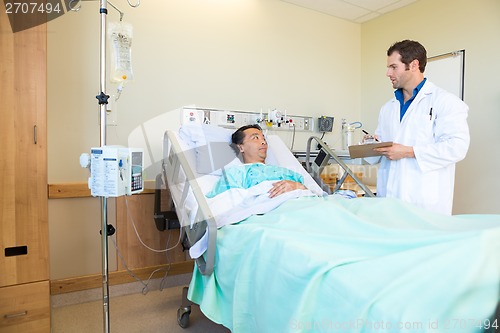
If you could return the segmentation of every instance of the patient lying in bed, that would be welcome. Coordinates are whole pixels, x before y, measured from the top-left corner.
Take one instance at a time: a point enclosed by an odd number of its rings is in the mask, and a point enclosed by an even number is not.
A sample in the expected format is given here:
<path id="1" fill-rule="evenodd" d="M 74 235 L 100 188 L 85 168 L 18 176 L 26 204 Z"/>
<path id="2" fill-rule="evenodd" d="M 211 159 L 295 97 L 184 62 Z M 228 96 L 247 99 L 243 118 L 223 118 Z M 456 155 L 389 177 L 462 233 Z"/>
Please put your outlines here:
<path id="1" fill-rule="evenodd" d="M 212 214 L 218 228 L 241 221 L 253 215 L 260 215 L 270 212 L 289 200 L 304 197 L 319 197 L 328 194 L 320 189 L 311 178 L 312 183 L 308 182 L 307 175 L 303 175 L 297 169 L 293 170 L 273 164 L 265 164 L 268 146 L 261 129 L 257 124 L 242 127 L 232 134 L 231 141 L 237 148 L 245 164 L 230 164 L 222 169 L 222 174 L 213 187 L 205 195 Z M 205 234 L 199 241 L 190 248 L 190 256 L 197 259 L 207 248 L 208 236 Z M 357 198 L 353 191 L 344 191 L 336 194 L 348 199 Z"/>
<path id="2" fill-rule="evenodd" d="M 230 189 L 235 188 L 247 189 L 268 180 L 275 180 L 269 192 L 269 197 L 273 198 L 284 193 L 299 189 L 305 190 L 304 180 L 303 176 L 289 169 L 278 166 L 266 165 L 265 161 L 267 154 L 267 143 L 261 128 L 257 125 L 249 125 L 239 128 L 232 136 L 232 143 L 236 145 L 243 158 L 245 164 L 227 169 L 211 191 L 206 195 L 209 199 Z"/>
<path id="3" fill-rule="evenodd" d="M 315 189 L 308 189 L 305 185 L 304 175 L 289 169 L 275 165 L 265 164 L 268 145 L 259 125 L 250 125 L 239 128 L 231 137 L 232 143 L 236 145 L 242 157 L 245 164 L 241 165 L 234 165 L 223 169 L 221 176 L 210 192 L 206 193 L 207 201 L 216 222 L 217 228 L 239 222 L 251 216 L 267 213 L 289 200 L 301 197 L 316 197 L 320 195 Z M 208 241 L 206 233 L 201 240 L 190 248 L 190 254 L 192 258 L 197 258 L 206 250 Z"/>

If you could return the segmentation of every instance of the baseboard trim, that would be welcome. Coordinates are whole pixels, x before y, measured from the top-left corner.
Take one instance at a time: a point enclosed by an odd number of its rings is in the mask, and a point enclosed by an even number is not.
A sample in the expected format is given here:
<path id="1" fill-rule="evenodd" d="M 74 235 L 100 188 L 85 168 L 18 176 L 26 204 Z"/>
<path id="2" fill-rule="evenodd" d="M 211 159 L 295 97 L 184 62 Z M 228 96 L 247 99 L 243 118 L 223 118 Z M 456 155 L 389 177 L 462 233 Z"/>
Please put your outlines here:
<path id="1" fill-rule="evenodd" d="M 48 199 L 78 198 L 92 197 L 91 192 L 88 186 L 88 182 L 73 182 L 71 183 L 58 183 L 48 184 L 47 188 L 48 194 Z M 154 193 L 155 185 L 155 181 L 146 180 L 144 183 L 145 190 L 138 194 L 150 194 Z"/>
<path id="2" fill-rule="evenodd" d="M 103 283 L 102 274 L 96 274 L 85 276 L 75 277 L 50 281 L 50 294 L 55 295 L 97 288 L 101 288 Z M 165 269 L 169 267 L 169 275 L 176 275 L 190 273 L 193 271 L 194 265 L 194 261 L 186 261 L 175 263 L 148 267 L 136 269 L 130 269 L 134 274 L 141 279 L 148 279 L 154 271 L 160 269 Z M 119 271 L 109 272 L 108 277 L 109 285 L 115 285 L 133 282 L 137 281 L 130 274 L 127 270 Z M 165 270 L 161 270 L 153 274 L 152 278 L 157 278 L 165 274 Z"/>

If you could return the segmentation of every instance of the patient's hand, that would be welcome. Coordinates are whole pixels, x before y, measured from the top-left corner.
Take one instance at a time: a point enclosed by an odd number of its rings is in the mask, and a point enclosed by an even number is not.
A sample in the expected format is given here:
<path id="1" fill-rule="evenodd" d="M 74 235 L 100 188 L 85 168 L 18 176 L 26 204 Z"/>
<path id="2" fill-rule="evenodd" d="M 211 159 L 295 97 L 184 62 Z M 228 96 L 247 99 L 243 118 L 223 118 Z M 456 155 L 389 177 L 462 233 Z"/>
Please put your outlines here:
<path id="1" fill-rule="evenodd" d="M 289 180 L 282 180 L 275 183 L 273 183 L 273 187 L 269 190 L 269 197 L 272 198 L 284 193 L 292 191 L 298 189 L 303 189 L 303 190 L 307 189 L 304 185 L 298 182 L 293 181 Z"/>

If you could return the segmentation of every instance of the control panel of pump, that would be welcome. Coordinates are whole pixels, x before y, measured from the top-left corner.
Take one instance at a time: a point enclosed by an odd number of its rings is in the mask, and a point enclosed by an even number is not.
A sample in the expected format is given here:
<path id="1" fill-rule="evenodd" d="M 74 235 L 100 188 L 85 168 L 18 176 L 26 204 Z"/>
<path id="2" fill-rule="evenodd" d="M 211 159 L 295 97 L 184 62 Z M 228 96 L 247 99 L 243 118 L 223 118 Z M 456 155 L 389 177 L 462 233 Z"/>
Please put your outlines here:
<path id="1" fill-rule="evenodd" d="M 81 166 L 90 168 L 90 175 L 88 183 L 92 196 L 113 197 L 117 197 L 125 195 L 130 195 L 142 192 L 144 188 L 143 172 L 144 160 L 144 152 L 142 148 L 129 148 L 118 146 L 105 146 L 101 147 L 91 148 L 91 154 L 82 154 L 80 158 Z"/>

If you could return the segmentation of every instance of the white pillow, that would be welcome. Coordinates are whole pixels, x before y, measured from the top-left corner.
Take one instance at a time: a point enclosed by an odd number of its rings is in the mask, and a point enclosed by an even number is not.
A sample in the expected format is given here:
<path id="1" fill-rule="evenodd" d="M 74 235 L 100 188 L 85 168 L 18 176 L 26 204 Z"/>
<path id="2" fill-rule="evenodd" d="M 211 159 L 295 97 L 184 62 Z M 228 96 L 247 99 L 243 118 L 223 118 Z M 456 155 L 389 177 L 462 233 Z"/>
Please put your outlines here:
<path id="1" fill-rule="evenodd" d="M 179 136 L 191 149 L 195 149 L 196 159 L 196 165 L 197 173 L 202 174 L 222 175 L 221 168 L 231 163 L 233 165 L 242 164 L 237 155 L 237 151 L 231 146 L 231 136 L 234 131 L 224 128 L 206 124 L 187 123 L 180 127 Z"/>
<path id="2" fill-rule="evenodd" d="M 267 135 L 267 142 L 270 149 L 268 149 L 268 154 L 266 159 L 266 163 L 272 165 L 276 165 L 283 166 L 302 175 L 304 178 L 304 185 L 310 190 L 316 194 L 321 196 L 324 192 L 302 165 L 293 155 L 285 144 L 278 135 Z"/>
<path id="3" fill-rule="evenodd" d="M 194 144 L 192 146 L 203 145 L 209 142 L 222 142 L 231 143 L 231 136 L 234 131 L 229 129 L 207 124 L 191 123 L 186 124 L 182 125 L 179 131 L 180 138 L 185 142 Z"/>
<path id="4" fill-rule="evenodd" d="M 179 132 L 179 136 L 181 140 L 188 144 L 188 147 L 195 150 L 197 173 L 221 176 L 223 167 L 239 165 L 243 164 L 238 156 L 238 152 L 231 145 L 231 137 L 235 130 L 229 129 L 207 124 L 188 123 L 181 126 Z M 284 161 L 279 161 L 271 146 L 274 144 L 277 151 L 284 150 L 284 154 L 289 153 L 289 150 L 279 138 L 274 139 L 272 135 L 266 138 L 269 146 L 265 163 L 271 165 L 277 165 L 286 166 L 291 164 L 289 158 Z M 301 169 L 303 175 L 308 173 L 291 154 L 287 154 L 295 162 L 294 166 L 298 165 L 300 168 L 290 168 L 297 172 Z"/>

